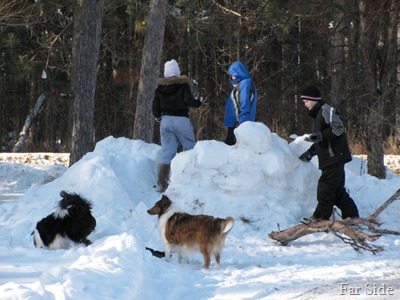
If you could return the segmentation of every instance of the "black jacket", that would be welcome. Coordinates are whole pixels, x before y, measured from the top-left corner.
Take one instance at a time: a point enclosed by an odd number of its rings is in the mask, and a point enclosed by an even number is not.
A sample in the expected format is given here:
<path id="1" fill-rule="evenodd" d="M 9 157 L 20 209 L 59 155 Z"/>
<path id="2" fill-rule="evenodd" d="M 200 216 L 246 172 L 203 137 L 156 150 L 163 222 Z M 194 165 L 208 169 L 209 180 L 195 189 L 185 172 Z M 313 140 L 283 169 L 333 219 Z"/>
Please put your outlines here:
<path id="1" fill-rule="evenodd" d="M 318 155 L 319 169 L 322 169 L 333 164 L 340 162 L 346 163 L 352 160 L 351 152 L 349 148 L 343 123 L 333 107 L 330 106 L 323 101 L 319 101 L 309 112 L 310 116 L 314 118 L 313 132 L 315 133 L 321 132 L 323 140 L 318 143 L 314 143 L 309 150 L 312 155 Z"/>
<path id="2" fill-rule="evenodd" d="M 199 107 L 202 103 L 198 100 L 193 97 L 189 84 L 189 78 L 186 76 L 180 76 L 178 77 L 160 78 L 158 81 L 158 86 L 155 91 L 155 95 L 152 107 L 153 115 L 158 118 L 164 115 L 177 116 L 181 116 L 188 117 L 188 107 Z"/>

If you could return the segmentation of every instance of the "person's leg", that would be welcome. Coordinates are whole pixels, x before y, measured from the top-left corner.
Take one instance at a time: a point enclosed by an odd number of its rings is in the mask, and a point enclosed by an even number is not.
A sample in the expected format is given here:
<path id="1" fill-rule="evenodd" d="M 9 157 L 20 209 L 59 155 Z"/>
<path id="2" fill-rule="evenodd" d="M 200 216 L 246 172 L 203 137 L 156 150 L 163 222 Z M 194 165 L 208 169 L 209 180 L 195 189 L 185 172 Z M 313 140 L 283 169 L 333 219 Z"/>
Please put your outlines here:
<path id="1" fill-rule="evenodd" d="M 173 130 L 176 137 L 182 146 L 182 150 L 184 151 L 189 150 L 194 148 L 196 142 L 194 133 L 194 129 L 189 118 L 185 117 L 174 117 L 173 122 Z"/>
<path id="2" fill-rule="evenodd" d="M 161 147 L 162 145 L 160 164 L 170 164 L 176 153 L 179 145 L 179 141 L 175 135 L 174 130 L 173 121 L 174 117 L 168 116 L 163 116 L 160 125 Z"/>
<path id="3" fill-rule="evenodd" d="M 236 143 L 236 138 L 234 134 L 234 128 L 232 127 L 228 127 L 227 130 L 227 134 L 226 138 L 224 142 L 226 143 L 224 144 L 231 145 L 235 145 Z"/>
<path id="4" fill-rule="evenodd" d="M 358 209 L 354 201 L 350 196 L 345 187 L 345 176 L 344 165 L 343 168 L 343 173 L 342 180 L 340 184 L 336 193 L 335 203 L 334 203 L 341 211 L 342 215 L 342 219 L 351 218 L 358 218 L 359 214 Z"/>
<path id="5" fill-rule="evenodd" d="M 318 182 L 317 193 L 317 199 L 318 203 L 316 208 L 312 216 L 319 219 L 327 220 L 331 217 L 336 197 L 336 193 L 340 184 L 343 175 L 340 171 L 341 164 L 335 164 L 323 169 L 321 176 Z"/>
<path id="6" fill-rule="evenodd" d="M 162 145 L 161 153 L 161 157 L 160 162 L 158 166 L 157 177 L 157 191 L 163 192 L 167 189 L 170 171 L 170 164 L 173 158 L 176 154 L 178 148 L 179 142 L 174 133 L 172 129 L 172 117 L 168 116 L 163 116 L 160 125 L 161 147 Z"/>
<path id="7" fill-rule="evenodd" d="M 163 193 L 168 187 L 168 183 L 170 171 L 170 164 L 159 164 L 158 166 L 158 170 L 157 187 L 157 191 Z"/>

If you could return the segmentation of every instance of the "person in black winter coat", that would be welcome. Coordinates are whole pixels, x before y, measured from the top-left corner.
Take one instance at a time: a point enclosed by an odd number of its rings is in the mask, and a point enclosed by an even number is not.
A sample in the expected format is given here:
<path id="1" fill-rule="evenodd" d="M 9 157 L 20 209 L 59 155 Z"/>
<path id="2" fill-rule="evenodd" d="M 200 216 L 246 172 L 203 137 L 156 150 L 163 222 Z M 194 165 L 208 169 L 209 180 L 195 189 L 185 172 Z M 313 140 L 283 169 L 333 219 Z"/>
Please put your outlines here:
<path id="1" fill-rule="evenodd" d="M 313 133 L 303 140 L 313 143 L 310 148 L 299 157 L 303 162 L 309 162 L 315 154 L 318 158 L 319 168 L 322 172 L 318 182 L 317 193 L 317 198 L 318 204 L 311 218 L 303 218 L 302 222 L 307 224 L 321 220 L 329 220 L 333 212 L 334 205 L 341 210 L 342 219 L 359 217 L 357 206 L 346 190 L 345 185 L 345 164 L 353 159 L 352 158 L 343 123 L 335 109 L 322 100 L 320 92 L 318 88 L 314 86 L 308 86 L 301 94 L 301 99 L 309 110 L 309 115 L 314 118 Z"/>
<path id="2" fill-rule="evenodd" d="M 160 122 L 161 149 L 161 156 L 158 168 L 157 191 L 164 192 L 168 186 L 168 181 L 170 170 L 170 164 L 177 152 L 180 143 L 184 151 L 191 149 L 195 146 L 195 140 L 194 129 L 189 118 L 189 111 L 188 107 L 199 107 L 202 105 L 203 97 L 193 97 L 189 83 L 190 79 L 184 75 L 181 76 L 178 63 L 174 59 L 165 63 L 164 68 L 164 78 L 158 79 L 158 86 L 155 91 L 155 96 L 153 100 L 152 111 L 157 122 Z"/>

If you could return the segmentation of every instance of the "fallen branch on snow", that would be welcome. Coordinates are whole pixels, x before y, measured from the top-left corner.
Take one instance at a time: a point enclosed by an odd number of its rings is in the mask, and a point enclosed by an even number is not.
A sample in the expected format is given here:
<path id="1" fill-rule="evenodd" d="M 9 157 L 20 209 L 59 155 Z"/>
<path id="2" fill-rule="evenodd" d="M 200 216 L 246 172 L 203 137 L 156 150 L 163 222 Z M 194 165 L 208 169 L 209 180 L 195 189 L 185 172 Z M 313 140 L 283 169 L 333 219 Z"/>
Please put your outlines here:
<path id="1" fill-rule="evenodd" d="M 387 234 L 400 235 L 400 232 L 389 230 L 379 228 L 381 224 L 376 219 L 382 211 L 388 207 L 391 203 L 400 198 L 400 189 L 393 195 L 370 216 L 367 218 L 360 218 L 340 220 L 335 220 L 335 217 L 331 220 L 321 221 L 309 224 L 310 225 L 302 224 L 296 225 L 282 231 L 274 231 L 269 234 L 270 238 L 277 241 L 282 245 L 286 245 L 295 240 L 306 235 L 321 232 L 331 233 L 340 238 L 343 242 L 352 246 L 354 250 L 358 252 L 362 250 L 370 251 L 374 254 L 384 250 L 381 246 L 378 246 L 368 243 L 376 240 L 383 234 Z M 333 216 L 335 216 L 335 212 L 334 210 Z"/>

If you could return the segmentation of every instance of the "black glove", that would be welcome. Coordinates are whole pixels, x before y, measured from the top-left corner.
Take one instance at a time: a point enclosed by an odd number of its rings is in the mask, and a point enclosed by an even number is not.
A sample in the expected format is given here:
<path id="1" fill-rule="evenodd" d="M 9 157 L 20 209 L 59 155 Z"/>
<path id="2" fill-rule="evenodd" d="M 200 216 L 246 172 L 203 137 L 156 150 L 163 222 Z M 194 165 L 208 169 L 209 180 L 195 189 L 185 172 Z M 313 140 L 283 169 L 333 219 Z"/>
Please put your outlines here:
<path id="1" fill-rule="evenodd" d="M 305 141 L 309 142 L 318 143 L 322 141 L 323 140 L 321 132 L 316 132 L 318 133 L 313 133 L 309 135 L 310 136 L 304 138 Z"/>
<path id="2" fill-rule="evenodd" d="M 312 158 L 313 156 L 310 151 L 306 150 L 308 151 L 305 152 L 301 155 L 300 155 L 299 159 L 303 161 L 304 162 L 309 162 Z"/>
<path id="3" fill-rule="evenodd" d="M 162 118 L 163 117 L 155 117 L 155 121 L 159 123 L 160 123 L 160 122 Z"/>

